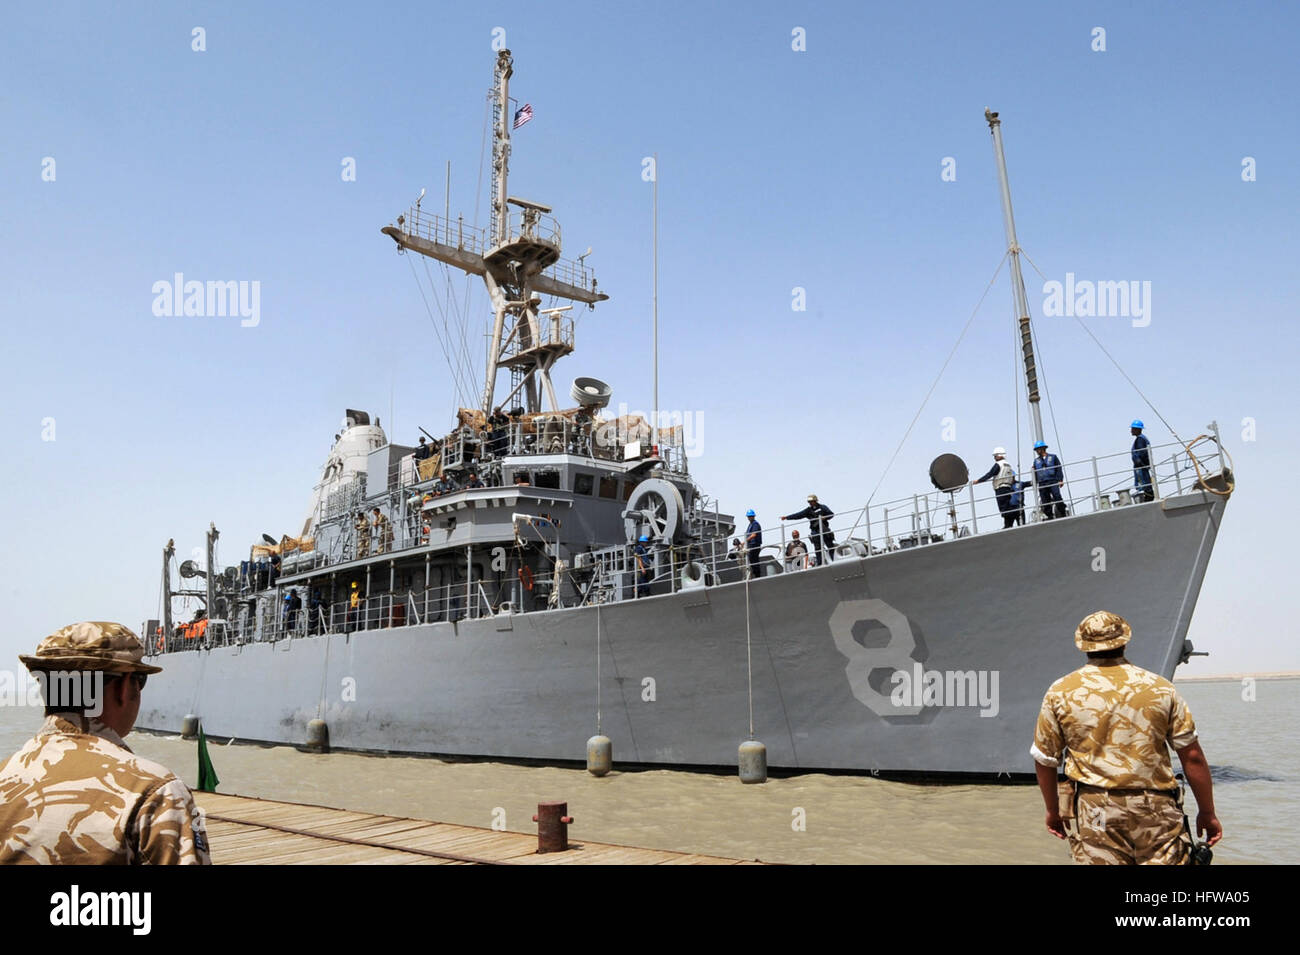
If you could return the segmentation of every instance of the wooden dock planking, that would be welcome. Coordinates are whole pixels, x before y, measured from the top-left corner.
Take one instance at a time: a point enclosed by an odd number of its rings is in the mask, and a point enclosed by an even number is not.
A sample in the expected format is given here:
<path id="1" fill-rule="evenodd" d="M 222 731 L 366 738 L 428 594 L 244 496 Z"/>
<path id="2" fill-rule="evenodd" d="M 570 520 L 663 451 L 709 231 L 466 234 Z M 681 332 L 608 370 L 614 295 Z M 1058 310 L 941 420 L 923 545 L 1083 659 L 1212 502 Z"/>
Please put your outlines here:
<path id="1" fill-rule="evenodd" d="M 364 864 L 662 865 L 730 865 L 747 864 L 739 860 L 689 853 L 586 842 L 571 842 L 567 852 L 538 854 L 536 835 L 232 795 L 195 792 L 194 797 L 205 814 L 214 863 L 275 865 Z"/>

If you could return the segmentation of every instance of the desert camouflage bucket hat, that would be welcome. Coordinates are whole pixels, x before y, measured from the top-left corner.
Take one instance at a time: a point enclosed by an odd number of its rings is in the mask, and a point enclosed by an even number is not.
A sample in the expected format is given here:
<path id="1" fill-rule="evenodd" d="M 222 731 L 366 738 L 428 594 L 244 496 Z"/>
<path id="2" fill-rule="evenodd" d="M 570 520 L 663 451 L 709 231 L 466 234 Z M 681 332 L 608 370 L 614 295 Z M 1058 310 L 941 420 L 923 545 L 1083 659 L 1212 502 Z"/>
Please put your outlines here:
<path id="1" fill-rule="evenodd" d="M 68 625 L 51 634 L 41 641 L 34 655 L 20 655 L 20 661 L 32 671 L 55 670 L 83 670 L 130 673 L 152 674 L 161 672 L 162 668 L 143 663 L 144 648 L 139 639 L 132 631 L 119 623 L 98 621 L 90 621 Z"/>
<path id="2" fill-rule="evenodd" d="M 1107 611 L 1097 611 L 1085 617 L 1076 630 L 1075 637 L 1076 647 L 1085 652 L 1093 652 L 1110 650 L 1125 646 L 1130 641 L 1132 633 L 1131 628 L 1125 619 L 1118 615 Z"/>

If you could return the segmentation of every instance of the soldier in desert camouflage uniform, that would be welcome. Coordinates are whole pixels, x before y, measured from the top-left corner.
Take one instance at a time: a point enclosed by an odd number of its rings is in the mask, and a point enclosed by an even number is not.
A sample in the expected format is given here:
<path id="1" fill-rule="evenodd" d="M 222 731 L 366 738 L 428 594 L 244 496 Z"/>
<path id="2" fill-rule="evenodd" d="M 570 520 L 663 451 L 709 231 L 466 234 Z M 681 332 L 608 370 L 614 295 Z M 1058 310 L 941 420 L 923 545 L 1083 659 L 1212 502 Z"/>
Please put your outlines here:
<path id="1" fill-rule="evenodd" d="M 1175 748 L 1198 805 L 1196 828 L 1214 846 L 1223 834 L 1215 813 L 1210 772 L 1189 709 L 1169 681 L 1126 661 L 1122 650 L 1131 638 L 1131 626 L 1117 614 L 1101 611 L 1087 616 L 1076 629 L 1075 644 L 1089 656 L 1088 664 L 1052 684 L 1044 699 L 1031 749 L 1047 810 L 1046 827 L 1059 838 L 1068 838 L 1073 859 L 1079 864 L 1187 864 L 1191 843 L 1167 746 Z M 1058 787 L 1056 774 L 1063 757 L 1067 781 Z"/>
<path id="2" fill-rule="evenodd" d="M 373 535 L 376 539 L 376 554 L 386 554 L 391 548 L 394 536 L 390 521 L 376 506 L 372 511 L 374 515 L 372 524 L 373 530 Z"/>
<path id="3" fill-rule="evenodd" d="M 370 524 L 366 518 L 364 512 L 358 512 L 355 517 L 354 524 L 356 535 L 356 558 L 368 557 L 370 540 Z"/>
<path id="4" fill-rule="evenodd" d="M 211 864 L 204 825 L 188 788 L 164 767 L 134 755 L 121 739 L 133 728 L 147 675 L 162 671 L 142 662 L 143 649 L 137 637 L 120 623 L 84 622 L 62 628 L 41 642 L 34 656 L 20 656 L 22 662 L 51 688 L 57 683 L 51 673 L 102 676 L 102 690 L 76 708 L 47 688 L 46 720 L 35 737 L 0 767 L 0 864 Z"/>

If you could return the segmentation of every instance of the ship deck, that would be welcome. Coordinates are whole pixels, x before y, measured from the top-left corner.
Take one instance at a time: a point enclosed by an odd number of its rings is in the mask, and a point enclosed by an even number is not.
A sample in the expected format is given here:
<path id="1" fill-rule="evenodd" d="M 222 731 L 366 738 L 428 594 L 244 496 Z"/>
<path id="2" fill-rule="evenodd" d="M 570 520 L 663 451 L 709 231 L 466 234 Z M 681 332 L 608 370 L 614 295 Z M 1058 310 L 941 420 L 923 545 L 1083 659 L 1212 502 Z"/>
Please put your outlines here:
<path id="1" fill-rule="evenodd" d="M 567 851 L 539 854 L 536 835 L 433 822 L 424 820 L 225 794 L 194 792 L 194 796 L 205 816 L 213 863 L 227 865 L 456 865 L 729 865 L 757 863 L 736 859 L 618 845 L 570 841 Z"/>

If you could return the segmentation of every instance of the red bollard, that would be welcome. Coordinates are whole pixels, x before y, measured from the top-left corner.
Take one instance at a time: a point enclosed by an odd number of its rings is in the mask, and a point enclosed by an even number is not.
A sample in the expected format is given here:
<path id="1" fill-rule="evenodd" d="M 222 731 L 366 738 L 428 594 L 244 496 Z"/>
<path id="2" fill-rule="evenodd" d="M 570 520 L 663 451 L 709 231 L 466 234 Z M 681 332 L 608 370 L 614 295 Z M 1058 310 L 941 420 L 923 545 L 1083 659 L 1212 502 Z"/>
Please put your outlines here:
<path id="1" fill-rule="evenodd" d="M 567 825 L 574 822 L 573 817 L 567 816 L 567 802 L 540 802 L 538 806 L 538 813 L 531 818 L 538 823 L 538 853 L 567 851 L 568 847 L 567 836 Z"/>

